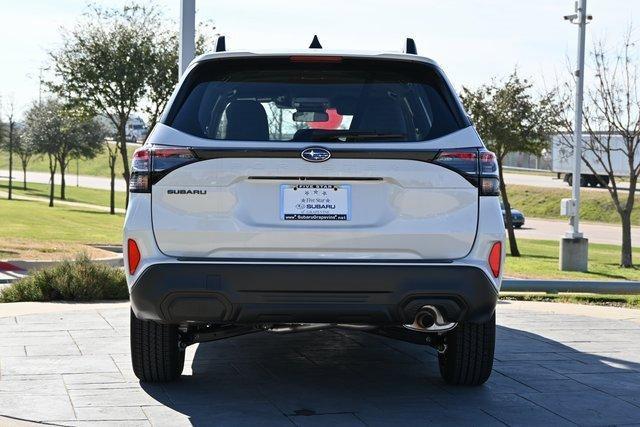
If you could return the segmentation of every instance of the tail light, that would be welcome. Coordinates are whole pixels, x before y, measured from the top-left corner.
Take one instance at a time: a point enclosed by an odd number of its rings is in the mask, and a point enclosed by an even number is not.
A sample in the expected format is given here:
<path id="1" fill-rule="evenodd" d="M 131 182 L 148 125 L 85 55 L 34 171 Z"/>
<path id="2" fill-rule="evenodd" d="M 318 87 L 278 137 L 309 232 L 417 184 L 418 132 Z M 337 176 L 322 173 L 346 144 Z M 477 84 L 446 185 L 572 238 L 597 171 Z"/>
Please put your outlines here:
<path id="1" fill-rule="evenodd" d="M 498 278 L 500 274 L 501 265 L 502 257 L 502 242 L 495 242 L 492 247 L 489 254 L 488 261 L 489 266 L 494 277 Z"/>
<path id="2" fill-rule="evenodd" d="M 459 173 L 473 184 L 479 188 L 479 192 L 481 196 L 499 196 L 499 190 L 498 166 L 495 154 L 487 150 L 467 149 L 458 149 L 456 150 L 445 150 L 438 153 L 433 162 Z"/>
<path id="3" fill-rule="evenodd" d="M 158 181 L 168 173 L 176 168 L 198 160 L 192 151 L 186 148 L 159 148 L 141 147 L 134 152 L 132 160 L 131 173 L 129 187 L 129 191 L 141 193 L 150 192 L 151 186 Z"/>
<path id="4" fill-rule="evenodd" d="M 134 274 L 139 264 L 141 257 L 139 249 L 136 242 L 132 239 L 128 239 L 127 246 L 127 253 L 129 273 L 130 275 Z"/>
<path id="5" fill-rule="evenodd" d="M 133 152 L 131 171 L 129 185 L 129 192 L 148 192 L 150 188 L 149 182 L 150 172 L 150 166 L 151 162 L 150 157 L 150 150 L 145 147 L 141 147 Z"/>

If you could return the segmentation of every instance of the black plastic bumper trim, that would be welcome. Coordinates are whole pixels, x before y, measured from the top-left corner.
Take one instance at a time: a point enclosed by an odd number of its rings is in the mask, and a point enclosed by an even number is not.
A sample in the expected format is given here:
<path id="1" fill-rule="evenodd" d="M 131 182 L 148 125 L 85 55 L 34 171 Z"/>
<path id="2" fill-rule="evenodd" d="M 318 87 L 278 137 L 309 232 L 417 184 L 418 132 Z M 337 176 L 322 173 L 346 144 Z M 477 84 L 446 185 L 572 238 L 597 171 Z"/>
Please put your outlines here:
<path id="1" fill-rule="evenodd" d="M 195 263 L 178 262 L 152 265 L 145 270 L 131 288 L 131 302 L 134 312 L 139 318 L 166 323 L 198 322 L 251 324 L 268 323 L 348 323 L 387 325 L 411 323 L 418 309 L 424 305 L 434 305 L 440 308 L 448 321 L 480 321 L 488 319 L 494 312 L 497 300 L 497 293 L 491 281 L 481 269 L 471 266 L 388 263 L 384 264 L 350 263 Z"/>

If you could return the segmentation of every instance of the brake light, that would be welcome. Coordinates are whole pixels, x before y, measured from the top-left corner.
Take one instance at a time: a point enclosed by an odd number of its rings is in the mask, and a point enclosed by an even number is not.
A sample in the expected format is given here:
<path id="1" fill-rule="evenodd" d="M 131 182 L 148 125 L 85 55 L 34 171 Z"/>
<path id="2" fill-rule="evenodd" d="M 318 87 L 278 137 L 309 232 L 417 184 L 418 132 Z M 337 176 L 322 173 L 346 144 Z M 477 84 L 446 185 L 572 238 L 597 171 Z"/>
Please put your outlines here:
<path id="1" fill-rule="evenodd" d="M 299 63 L 337 63 L 341 62 L 343 58 L 340 56 L 316 55 L 317 56 L 309 55 L 299 55 L 295 56 L 290 56 L 290 62 Z"/>
<path id="2" fill-rule="evenodd" d="M 482 196 L 499 196 L 499 183 L 497 159 L 494 153 L 485 150 L 469 149 L 459 149 L 457 150 L 446 150 L 439 152 L 433 162 L 441 165 L 459 173 L 480 189 L 478 193 Z"/>
<path id="3" fill-rule="evenodd" d="M 470 150 L 441 151 L 436 157 L 435 162 L 455 171 L 471 175 L 477 175 L 478 167 L 478 152 L 475 148 Z"/>
<path id="4" fill-rule="evenodd" d="M 500 274 L 501 265 L 502 257 L 502 242 L 495 242 L 492 247 L 488 259 L 488 263 L 494 277 L 498 278 Z"/>
<path id="5" fill-rule="evenodd" d="M 139 148 L 133 153 L 129 186 L 129 192 L 149 192 L 149 180 L 151 159 L 150 158 L 150 150 L 146 147 Z"/>
<path id="6" fill-rule="evenodd" d="M 500 181 L 498 175 L 498 165 L 496 155 L 492 152 L 483 150 L 479 152 L 480 193 L 483 196 L 500 196 Z"/>
<path id="7" fill-rule="evenodd" d="M 151 186 L 169 172 L 178 167 L 197 160 L 197 158 L 190 149 L 184 148 L 153 148 L 143 147 L 136 150 L 133 155 L 129 188 L 130 192 L 150 192 Z"/>
<path id="8" fill-rule="evenodd" d="M 136 242 L 132 239 L 128 239 L 127 246 L 128 266 L 130 275 L 134 274 L 139 264 L 141 257 L 139 249 Z"/>

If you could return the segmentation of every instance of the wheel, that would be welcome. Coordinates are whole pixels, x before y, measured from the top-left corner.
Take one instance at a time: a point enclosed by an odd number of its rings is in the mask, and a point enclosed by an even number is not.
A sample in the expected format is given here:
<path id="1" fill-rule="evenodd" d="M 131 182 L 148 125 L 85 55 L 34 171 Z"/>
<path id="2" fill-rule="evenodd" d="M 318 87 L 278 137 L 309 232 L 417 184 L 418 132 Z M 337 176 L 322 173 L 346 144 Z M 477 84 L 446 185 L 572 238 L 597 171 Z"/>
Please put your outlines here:
<path id="1" fill-rule="evenodd" d="M 445 336 L 445 351 L 438 354 L 440 372 L 442 377 L 447 383 L 455 385 L 476 386 L 480 385 L 487 381 L 492 371 L 495 343 L 495 313 L 486 323 L 461 323 L 452 331 Z"/>
<path id="2" fill-rule="evenodd" d="M 580 187 L 587 187 L 589 181 L 587 177 L 583 175 L 581 175 L 580 178 Z"/>
<path id="3" fill-rule="evenodd" d="M 573 184 L 573 179 L 572 174 L 566 174 L 565 177 L 564 181 L 570 186 L 574 185 Z"/>
<path id="4" fill-rule="evenodd" d="M 522 226 L 522 224 L 516 224 L 518 225 L 514 225 L 514 226 L 516 229 L 520 229 Z"/>
<path id="5" fill-rule="evenodd" d="M 130 337 L 132 364 L 135 375 L 143 382 L 168 382 L 179 378 L 183 370 L 185 353 L 179 346 L 178 326 L 174 325 L 164 325 L 151 321 L 139 320 L 131 310 L 130 323 Z"/>

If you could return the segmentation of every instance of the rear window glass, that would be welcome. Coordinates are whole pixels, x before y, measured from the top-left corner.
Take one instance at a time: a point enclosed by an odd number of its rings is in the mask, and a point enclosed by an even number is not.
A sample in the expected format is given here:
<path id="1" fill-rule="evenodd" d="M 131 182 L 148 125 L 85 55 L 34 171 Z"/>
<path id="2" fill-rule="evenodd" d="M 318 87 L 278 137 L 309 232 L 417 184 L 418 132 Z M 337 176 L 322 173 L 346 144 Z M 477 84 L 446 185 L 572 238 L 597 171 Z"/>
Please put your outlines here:
<path id="1" fill-rule="evenodd" d="M 202 63 L 193 71 L 178 93 L 165 121 L 168 126 L 198 137 L 219 140 L 269 141 L 343 141 L 347 142 L 376 141 L 422 141 L 441 137 L 468 125 L 463 115 L 438 70 L 430 65 L 405 61 L 367 60 L 348 58 L 334 58 L 334 62 L 311 62 L 307 59 L 281 58 L 239 59 L 215 60 Z"/>

